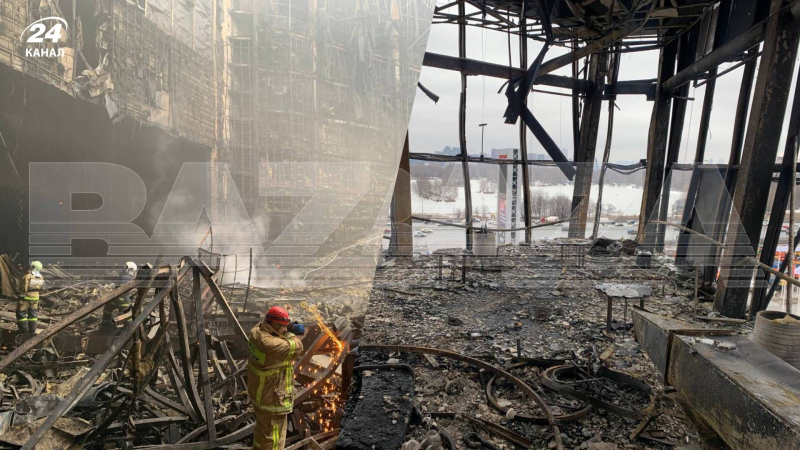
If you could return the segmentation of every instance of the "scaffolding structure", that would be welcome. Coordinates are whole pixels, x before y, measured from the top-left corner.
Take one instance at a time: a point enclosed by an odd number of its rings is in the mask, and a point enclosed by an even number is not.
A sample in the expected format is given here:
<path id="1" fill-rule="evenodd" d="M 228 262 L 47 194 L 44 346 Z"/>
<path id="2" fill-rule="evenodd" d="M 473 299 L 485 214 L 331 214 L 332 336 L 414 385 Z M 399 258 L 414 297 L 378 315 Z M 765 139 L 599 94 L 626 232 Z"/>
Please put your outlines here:
<path id="1" fill-rule="evenodd" d="M 196 50 L 182 40 L 174 37 L 166 30 L 161 29 L 154 21 L 145 17 L 145 10 L 126 2 L 113 3 L 112 70 L 116 96 L 119 100 L 120 110 L 127 116 L 164 126 L 177 136 L 209 146 L 215 142 L 215 124 L 214 79 L 210 58 Z M 164 114 L 164 120 L 158 119 Z"/>
<path id="2" fill-rule="evenodd" d="M 266 214 L 270 224 L 270 243 L 281 235 L 296 233 L 291 243 L 299 245 L 318 241 L 309 234 L 327 232 L 339 242 L 357 239 L 373 226 L 378 212 L 385 200 L 385 191 L 374 177 L 394 177 L 399 155 L 386 149 L 397 149 L 403 138 L 420 66 L 410 63 L 420 58 L 425 49 L 414 41 L 426 30 L 418 24 L 433 5 L 414 1 L 394 1 L 367 3 L 354 0 L 309 2 L 272 0 L 263 2 L 235 1 L 230 12 L 235 31 L 229 39 L 231 55 L 231 131 L 230 160 L 232 177 L 249 214 Z M 373 178 L 364 192 L 364 178 L 326 172 L 323 164 L 360 163 L 370 161 L 369 170 Z M 328 201 L 309 200 L 297 194 L 298 189 L 312 190 L 316 186 L 328 186 Z M 316 218 L 343 218 L 343 224 L 321 223 Z M 353 51 L 353 40 L 359 41 L 358 51 Z M 357 202 L 352 198 L 353 194 L 363 195 Z M 401 28 L 391 32 L 391 25 Z"/>

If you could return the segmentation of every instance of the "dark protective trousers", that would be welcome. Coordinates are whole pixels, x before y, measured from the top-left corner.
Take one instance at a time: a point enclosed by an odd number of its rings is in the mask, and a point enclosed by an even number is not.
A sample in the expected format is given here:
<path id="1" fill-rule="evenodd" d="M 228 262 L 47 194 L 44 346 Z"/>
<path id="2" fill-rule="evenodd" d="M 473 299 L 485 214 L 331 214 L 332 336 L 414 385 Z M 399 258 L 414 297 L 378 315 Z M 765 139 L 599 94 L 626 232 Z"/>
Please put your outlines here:
<path id="1" fill-rule="evenodd" d="M 16 309 L 16 315 L 18 330 L 24 333 L 35 333 L 38 322 L 38 308 L 39 300 L 29 300 L 22 298 L 23 299 L 18 299 Z"/>
<path id="2" fill-rule="evenodd" d="M 124 297 L 120 297 L 111 301 L 104 306 L 103 310 L 102 323 L 104 327 L 115 327 L 113 320 L 115 313 L 121 314 L 132 305 L 131 301 Z"/>

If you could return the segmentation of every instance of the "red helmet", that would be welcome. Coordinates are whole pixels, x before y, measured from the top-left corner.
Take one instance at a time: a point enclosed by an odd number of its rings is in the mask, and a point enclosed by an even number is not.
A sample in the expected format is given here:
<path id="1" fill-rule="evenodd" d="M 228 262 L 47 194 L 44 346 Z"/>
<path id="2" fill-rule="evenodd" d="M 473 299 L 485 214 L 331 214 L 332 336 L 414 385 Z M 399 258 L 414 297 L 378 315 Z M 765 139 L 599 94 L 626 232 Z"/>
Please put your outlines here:
<path id="1" fill-rule="evenodd" d="M 272 306 L 268 311 L 265 318 L 266 321 L 271 321 L 286 325 L 290 324 L 289 314 L 285 309 L 278 306 Z"/>

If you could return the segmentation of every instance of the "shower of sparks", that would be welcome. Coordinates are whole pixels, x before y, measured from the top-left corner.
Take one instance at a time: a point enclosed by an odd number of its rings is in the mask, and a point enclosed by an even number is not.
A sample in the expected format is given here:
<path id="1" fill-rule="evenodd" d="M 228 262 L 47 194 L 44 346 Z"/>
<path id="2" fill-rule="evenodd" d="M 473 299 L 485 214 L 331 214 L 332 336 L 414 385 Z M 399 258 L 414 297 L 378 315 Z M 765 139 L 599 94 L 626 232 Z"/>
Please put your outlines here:
<path id="1" fill-rule="evenodd" d="M 339 351 L 341 352 L 343 349 L 343 343 L 339 340 L 335 334 L 325 323 L 321 315 L 315 306 L 304 301 L 300 303 L 300 306 L 313 315 L 319 326 L 322 331 L 336 344 Z"/>

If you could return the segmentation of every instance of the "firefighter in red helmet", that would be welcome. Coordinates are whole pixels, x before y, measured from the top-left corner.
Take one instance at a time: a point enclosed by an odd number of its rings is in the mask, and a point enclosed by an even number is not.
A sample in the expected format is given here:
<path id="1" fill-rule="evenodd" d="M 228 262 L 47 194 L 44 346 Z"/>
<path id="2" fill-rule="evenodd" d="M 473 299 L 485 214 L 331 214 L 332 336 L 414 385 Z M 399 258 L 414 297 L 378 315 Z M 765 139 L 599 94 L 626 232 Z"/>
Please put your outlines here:
<path id="1" fill-rule="evenodd" d="M 303 349 L 300 337 L 305 333 L 305 326 L 296 322 L 290 322 L 289 315 L 285 309 L 274 305 L 267 313 L 264 320 L 249 331 L 248 374 L 248 393 L 255 411 L 256 423 L 254 431 L 253 448 L 265 450 L 280 450 L 284 449 L 287 424 L 287 415 L 293 411 L 293 377 L 293 360 L 302 353 Z"/>

